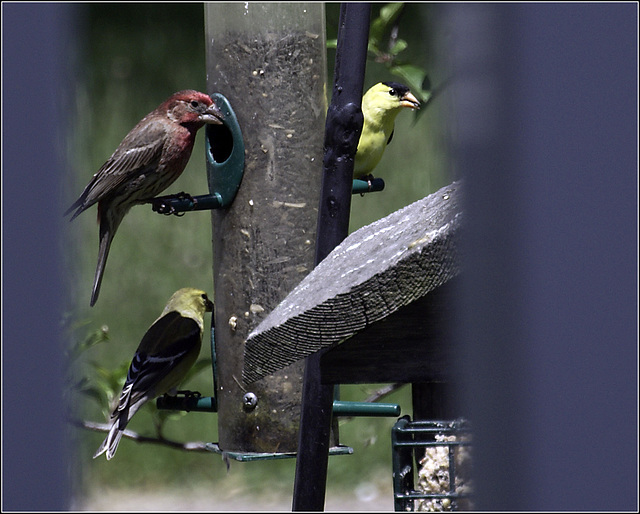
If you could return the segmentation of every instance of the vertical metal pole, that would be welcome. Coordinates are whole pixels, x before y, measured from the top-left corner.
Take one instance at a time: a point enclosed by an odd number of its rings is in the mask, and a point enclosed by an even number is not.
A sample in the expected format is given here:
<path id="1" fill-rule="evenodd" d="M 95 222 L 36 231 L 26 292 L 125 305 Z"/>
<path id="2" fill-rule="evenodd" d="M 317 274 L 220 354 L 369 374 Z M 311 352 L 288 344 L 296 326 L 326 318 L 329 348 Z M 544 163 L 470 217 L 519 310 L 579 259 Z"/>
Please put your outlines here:
<path id="1" fill-rule="evenodd" d="M 448 420 L 453 419 L 459 416 L 456 400 L 455 391 L 455 387 L 452 383 L 436 382 L 431 382 L 427 383 L 412 383 L 412 396 L 413 420 Z"/>
<path id="2" fill-rule="evenodd" d="M 318 218 L 315 265 L 321 262 L 348 234 L 353 166 L 353 162 L 363 122 L 363 116 L 360 108 L 363 88 L 370 18 L 370 3 L 343 3 L 341 6 L 332 100 L 327 113 L 322 187 Z M 323 351 L 306 358 L 302 396 L 302 406 L 294 487 L 293 511 L 321 511 L 324 507 L 334 386 L 321 384 L 320 359 Z"/>
<path id="3" fill-rule="evenodd" d="M 397 497 L 401 495 L 409 494 L 414 490 L 413 455 L 413 448 L 400 446 L 395 443 L 404 442 L 412 442 L 412 434 L 406 428 L 410 420 L 408 416 L 404 416 L 396 422 L 391 431 L 392 445 L 392 460 L 394 500 L 394 511 L 399 512 L 415 511 L 414 500 Z"/>

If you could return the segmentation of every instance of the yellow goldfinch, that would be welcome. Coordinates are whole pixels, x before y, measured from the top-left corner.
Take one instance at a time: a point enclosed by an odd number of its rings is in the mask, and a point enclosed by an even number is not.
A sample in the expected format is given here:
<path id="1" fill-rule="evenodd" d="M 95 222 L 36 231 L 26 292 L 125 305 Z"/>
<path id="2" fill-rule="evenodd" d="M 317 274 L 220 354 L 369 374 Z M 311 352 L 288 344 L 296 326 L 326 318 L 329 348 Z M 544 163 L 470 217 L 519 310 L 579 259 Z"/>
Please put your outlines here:
<path id="1" fill-rule="evenodd" d="M 94 459 L 105 452 L 108 461 L 114 456 L 125 427 L 139 408 L 148 401 L 168 392 L 173 392 L 196 361 L 200 352 L 203 330 L 205 312 L 212 312 L 213 304 L 203 291 L 191 288 L 183 288 L 173 294 L 160 316 L 146 332 L 136 351 L 128 371 L 118 405 L 111 416 L 111 427 L 108 435 L 95 453 Z"/>
<path id="2" fill-rule="evenodd" d="M 393 135 L 395 118 L 403 108 L 419 109 L 420 103 L 405 85 L 394 82 L 381 82 L 370 88 L 362 98 L 362 110 L 364 118 L 363 128 L 358 145 L 354 165 L 354 178 L 365 178 L 369 176 L 381 159 L 386 147 L 390 142 Z"/>

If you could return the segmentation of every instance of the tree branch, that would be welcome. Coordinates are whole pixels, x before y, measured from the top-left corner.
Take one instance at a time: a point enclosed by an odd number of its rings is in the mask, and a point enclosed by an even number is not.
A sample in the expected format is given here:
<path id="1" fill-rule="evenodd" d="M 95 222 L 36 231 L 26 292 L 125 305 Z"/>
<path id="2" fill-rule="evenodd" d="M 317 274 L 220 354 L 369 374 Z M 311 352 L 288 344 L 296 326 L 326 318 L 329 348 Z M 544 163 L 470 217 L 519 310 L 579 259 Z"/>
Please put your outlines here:
<path id="1" fill-rule="evenodd" d="M 128 438 L 140 443 L 149 443 L 162 445 L 177 449 L 186 451 L 205 452 L 209 452 L 205 442 L 198 441 L 192 442 L 180 442 L 160 437 L 153 437 L 141 435 L 131 430 L 125 429 L 122 436 Z M 69 423 L 74 426 L 98 432 L 108 432 L 110 428 L 110 424 L 73 419 L 69 418 Z"/>
<path id="2" fill-rule="evenodd" d="M 364 400 L 364 402 L 377 402 L 406 384 L 404 383 L 397 383 L 393 384 L 389 384 L 373 392 L 369 397 Z"/>

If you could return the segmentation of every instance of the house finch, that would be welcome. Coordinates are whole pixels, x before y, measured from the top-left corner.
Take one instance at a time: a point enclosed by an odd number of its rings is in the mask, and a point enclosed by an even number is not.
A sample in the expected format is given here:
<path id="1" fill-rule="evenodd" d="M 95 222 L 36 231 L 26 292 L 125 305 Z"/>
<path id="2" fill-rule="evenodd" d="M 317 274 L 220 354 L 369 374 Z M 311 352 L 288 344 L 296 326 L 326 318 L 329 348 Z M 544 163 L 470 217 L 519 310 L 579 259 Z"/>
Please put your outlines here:
<path id="1" fill-rule="evenodd" d="M 65 216 L 75 209 L 71 220 L 98 201 L 99 243 L 98 261 L 90 303 L 91 307 L 96 303 L 110 246 L 116 231 L 123 218 L 133 205 L 146 203 L 163 191 L 181 175 L 191 155 L 197 130 L 207 123 L 222 124 L 223 115 L 208 95 L 192 90 L 184 90 L 174 94 L 140 121 L 126 136 L 112 155 L 95 174 L 76 202 L 66 211 Z"/>
<path id="2" fill-rule="evenodd" d="M 386 147 L 390 143 L 393 136 L 395 118 L 403 108 L 419 109 L 420 103 L 405 85 L 394 82 L 383 82 L 375 85 L 366 92 L 362 100 L 362 109 L 364 120 L 363 126 L 354 161 L 354 178 L 365 178 L 370 175 L 381 159 Z"/>
<path id="3" fill-rule="evenodd" d="M 168 392 L 173 393 L 197 359 L 200 352 L 204 322 L 204 313 L 213 311 L 213 304 L 203 291 L 191 288 L 182 288 L 172 295 L 159 318 L 152 324 L 143 337 L 133 357 L 120 397 L 119 403 L 112 414 L 110 432 L 94 455 L 94 459 L 106 451 L 106 457 L 109 461 L 114 456 L 125 428 L 138 409 L 148 401 Z"/>

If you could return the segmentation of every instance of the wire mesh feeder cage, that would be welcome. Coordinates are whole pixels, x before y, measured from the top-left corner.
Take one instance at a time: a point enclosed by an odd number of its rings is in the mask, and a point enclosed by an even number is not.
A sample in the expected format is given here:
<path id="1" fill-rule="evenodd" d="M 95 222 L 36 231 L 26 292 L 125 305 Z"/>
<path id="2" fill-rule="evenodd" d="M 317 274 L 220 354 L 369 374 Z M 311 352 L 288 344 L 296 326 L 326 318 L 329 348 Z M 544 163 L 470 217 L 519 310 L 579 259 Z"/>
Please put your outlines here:
<path id="1" fill-rule="evenodd" d="M 392 429 L 392 454 L 394 501 L 395 511 L 419 511 L 434 512 L 454 510 L 473 510 L 473 483 L 471 473 L 471 430 L 468 422 L 463 419 L 448 421 L 412 421 L 406 416 L 397 420 Z"/>

